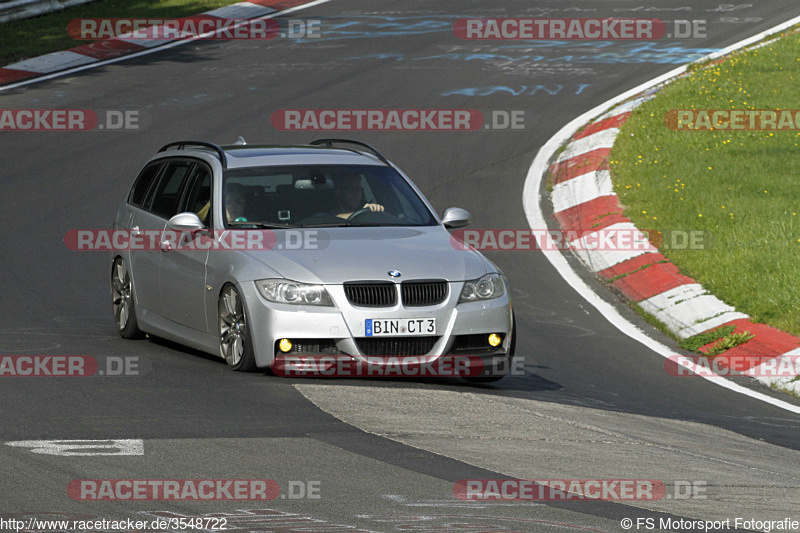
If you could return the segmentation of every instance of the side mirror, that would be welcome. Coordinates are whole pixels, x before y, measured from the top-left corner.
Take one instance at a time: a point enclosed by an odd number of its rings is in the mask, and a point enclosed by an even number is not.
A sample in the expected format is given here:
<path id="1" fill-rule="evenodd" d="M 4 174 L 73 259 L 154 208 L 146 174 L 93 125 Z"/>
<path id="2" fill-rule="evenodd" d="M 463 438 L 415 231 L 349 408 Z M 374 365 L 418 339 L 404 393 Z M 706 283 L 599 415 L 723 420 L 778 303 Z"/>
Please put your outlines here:
<path id="1" fill-rule="evenodd" d="M 469 212 L 460 208 L 452 207 L 447 209 L 446 209 L 442 218 L 442 222 L 447 229 L 455 229 L 469 225 L 472 221 L 472 217 Z"/>
<path id="2" fill-rule="evenodd" d="M 168 220 L 167 229 L 177 231 L 195 231 L 204 229 L 204 225 L 200 220 L 197 214 L 190 212 L 186 212 L 177 214 Z"/>

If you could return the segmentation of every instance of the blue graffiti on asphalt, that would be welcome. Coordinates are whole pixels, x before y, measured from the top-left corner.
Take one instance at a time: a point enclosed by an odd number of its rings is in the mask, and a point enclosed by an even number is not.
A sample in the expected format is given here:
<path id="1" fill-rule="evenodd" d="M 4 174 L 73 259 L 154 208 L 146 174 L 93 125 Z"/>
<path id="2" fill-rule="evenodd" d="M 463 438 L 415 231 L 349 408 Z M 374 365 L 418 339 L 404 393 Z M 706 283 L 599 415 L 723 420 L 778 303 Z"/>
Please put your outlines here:
<path id="1" fill-rule="evenodd" d="M 406 36 L 442 32 L 452 32 L 453 24 L 460 18 L 468 18 L 464 15 L 427 15 L 409 16 L 357 15 L 341 20 L 335 17 L 323 19 L 321 30 L 324 40 L 376 38 L 396 36 Z M 319 41 L 319 39 L 297 39 L 297 41 L 304 42 Z"/>
<path id="2" fill-rule="evenodd" d="M 358 15 L 323 19 L 321 28 L 322 40 L 363 39 L 376 39 L 390 37 L 405 37 L 437 33 L 450 33 L 454 47 L 441 53 L 417 56 L 403 53 L 377 52 L 343 58 L 348 61 L 371 60 L 386 60 L 415 62 L 422 61 L 448 60 L 469 62 L 476 61 L 507 65 L 536 63 L 607 64 L 647 63 L 656 64 L 685 64 L 718 50 L 714 48 L 692 48 L 674 42 L 644 41 L 631 42 L 609 41 L 554 41 L 536 40 L 508 42 L 470 42 L 459 40 L 452 35 L 454 22 L 461 18 L 470 18 L 470 15 L 456 15 L 431 14 L 410 16 Z M 319 42 L 321 39 L 293 39 L 297 42 Z"/>
<path id="3" fill-rule="evenodd" d="M 590 44 L 559 41 L 543 41 L 532 45 L 501 45 L 493 48 L 504 53 L 449 52 L 417 57 L 402 53 L 375 53 L 345 58 L 350 61 L 376 59 L 402 61 L 434 61 L 438 60 L 500 62 L 505 64 L 522 63 L 538 63 L 604 64 L 627 63 L 682 64 L 693 61 L 718 50 L 714 48 L 688 48 L 677 45 L 662 45 L 652 42 L 628 43 L 624 44 L 596 42 Z M 574 52 L 582 46 L 592 46 L 598 53 L 573 53 L 549 56 L 538 54 L 525 53 L 532 48 L 559 48 L 568 47 Z M 609 49 L 611 44 L 618 44 L 614 49 Z M 516 49 L 522 49 L 522 53 L 516 53 Z"/>
<path id="4" fill-rule="evenodd" d="M 633 43 L 616 41 L 549 41 L 532 40 L 526 41 L 491 43 L 491 53 L 447 53 L 418 57 L 392 53 L 375 53 L 346 58 L 350 60 L 375 59 L 393 59 L 399 61 L 420 61 L 442 59 L 470 61 L 481 60 L 560 62 L 579 63 L 635 63 L 682 64 L 716 51 L 716 48 L 694 48 L 667 42 L 643 41 Z M 453 24 L 460 18 L 471 18 L 471 15 L 456 15 L 431 14 L 410 16 L 356 15 L 345 18 L 334 17 L 323 19 L 321 30 L 323 40 L 360 39 L 372 39 L 396 36 L 403 37 L 436 33 L 452 33 Z M 549 57 L 531 53 L 534 48 L 568 50 L 566 54 L 556 57 Z M 313 41 L 317 42 L 321 39 L 296 39 L 297 42 Z M 472 42 L 473 46 L 490 46 L 485 43 Z M 453 43 L 466 43 L 454 37 Z"/>
<path id="5" fill-rule="evenodd" d="M 513 87 L 505 86 L 492 86 L 465 88 L 441 93 L 442 96 L 489 96 L 498 93 L 502 93 L 509 94 L 513 96 L 531 96 L 535 95 L 541 91 L 552 96 L 558 95 L 565 87 L 560 84 L 555 84 L 551 85 L 522 85 Z M 575 91 L 570 94 L 579 95 L 592 84 L 575 84 Z"/>

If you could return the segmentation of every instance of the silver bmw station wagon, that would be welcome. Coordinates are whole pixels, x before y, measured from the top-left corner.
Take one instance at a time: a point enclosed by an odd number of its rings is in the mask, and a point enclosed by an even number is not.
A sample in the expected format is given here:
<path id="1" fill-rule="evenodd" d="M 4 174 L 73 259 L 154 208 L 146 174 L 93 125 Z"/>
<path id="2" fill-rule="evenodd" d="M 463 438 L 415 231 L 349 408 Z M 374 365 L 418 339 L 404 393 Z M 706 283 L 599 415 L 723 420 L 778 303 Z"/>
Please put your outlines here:
<path id="1" fill-rule="evenodd" d="M 485 367 L 475 381 L 494 381 L 509 373 L 515 345 L 514 318 L 506 279 L 497 267 L 476 250 L 458 245 L 448 230 L 471 223 L 469 212 L 451 207 L 440 217 L 407 176 L 372 147 L 358 141 L 325 138 L 302 146 L 254 146 L 241 140 L 225 147 L 206 142 L 184 141 L 167 144 L 146 163 L 116 215 L 114 231 L 128 233 L 131 245 L 112 253 L 111 284 L 113 315 L 120 336 L 133 339 L 149 333 L 222 357 L 233 370 L 273 369 L 284 361 L 326 356 L 373 363 L 383 357 L 415 364 L 461 355 L 480 359 Z"/>

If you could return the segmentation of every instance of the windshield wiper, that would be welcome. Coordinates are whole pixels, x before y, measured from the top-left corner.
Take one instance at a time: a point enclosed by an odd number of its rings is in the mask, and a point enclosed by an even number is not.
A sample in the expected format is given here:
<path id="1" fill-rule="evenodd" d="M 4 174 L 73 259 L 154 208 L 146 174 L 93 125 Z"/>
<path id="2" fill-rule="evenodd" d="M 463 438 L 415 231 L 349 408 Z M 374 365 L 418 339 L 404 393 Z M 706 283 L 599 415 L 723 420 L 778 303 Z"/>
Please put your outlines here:
<path id="1" fill-rule="evenodd" d="M 254 226 L 259 228 L 270 229 L 275 229 L 296 228 L 301 226 L 291 225 L 293 224 L 274 222 L 243 222 L 233 222 L 229 223 L 230 228 L 235 228 L 241 226 Z"/>
<path id="2" fill-rule="evenodd" d="M 397 227 L 405 227 L 409 225 L 403 224 L 399 224 L 395 222 L 386 222 L 382 223 L 378 222 L 372 222 L 374 223 L 358 224 L 360 223 L 352 224 L 347 224 L 348 226 L 353 227 L 388 227 L 392 226 Z"/>
<path id="3" fill-rule="evenodd" d="M 345 222 L 340 223 L 327 223 L 307 224 L 303 224 L 298 227 L 306 228 L 329 227 L 345 227 L 351 225 Z"/>

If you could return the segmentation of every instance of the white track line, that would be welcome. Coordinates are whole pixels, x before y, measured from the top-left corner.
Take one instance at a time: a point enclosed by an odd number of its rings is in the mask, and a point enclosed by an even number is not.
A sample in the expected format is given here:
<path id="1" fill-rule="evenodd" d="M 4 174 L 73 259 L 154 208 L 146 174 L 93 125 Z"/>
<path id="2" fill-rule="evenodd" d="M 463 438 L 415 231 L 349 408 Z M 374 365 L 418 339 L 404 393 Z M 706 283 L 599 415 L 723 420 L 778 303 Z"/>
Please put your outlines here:
<path id="1" fill-rule="evenodd" d="M 593 119 L 608 111 L 612 107 L 648 89 L 686 72 L 688 64 L 668 72 L 619 95 L 577 117 L 563 127 L 540 148 L 527 174 L 523 192 L 523 205 L 530 228 L 545 228 L 547 224 L 540 206 L 541 198 L 539 193 L 542 181 L 549 168 L 549 163 L 556 151 L 576 133 L 578 129 Z M 649 337 L 645 332 L 622 316 L 615 307 L 598 296 L 580 277 L 572 268 L 563 255 L 553 247 L 542 241 L 549 237 L 537 235 L 538 243 L 542 252 L 566 282 L 603 315 L 614 326 L 622 332 L 665 358 L 676 355 L 675 350 Z M 696 372 L 703 378 L 729 390 L 751 397 L 792 413 L 800 414 L 800 407 L 749 389 L 723 377 L 703 375 L 700 370 Z M 800 16 L 788 21 L 698 60 L 697 62 L 713 60 L 758 41 L 769 35 L 783 30 L 800 23 Z M 693 371 L 697 369 L 696 365 L 687 360 L 682 364 Z"/>
<path id="2" fill-rule="evenodd" d="M 48 75 L 25 80 L 12 84 L 0 87 L 0 92 L 7 90 L 24 86 L 73 74 L 79 72 L 123 61 L 179 46 L 214 35 L 223 31 L 228 31 L 248 22 L 244 21 L 223 30 L 219 30 L 193 38 L 175 41 L 155 48 L 152 48 L 106 60 L 99 61 L 57 72 Z M 330 2 L 332 0 L 317 0 L 312 2 L 267 15 L 259 18 L 262 19 L 270 19 L 276 16 L 287 14 Z M 9 65 L 3 68 L 10 68 Z"/>

